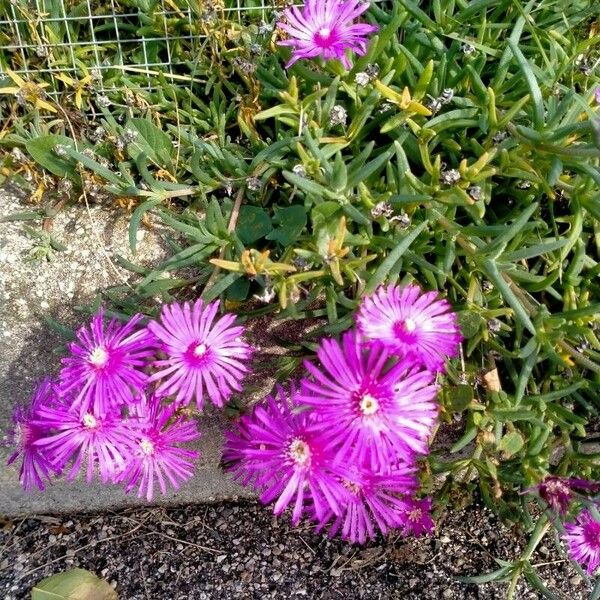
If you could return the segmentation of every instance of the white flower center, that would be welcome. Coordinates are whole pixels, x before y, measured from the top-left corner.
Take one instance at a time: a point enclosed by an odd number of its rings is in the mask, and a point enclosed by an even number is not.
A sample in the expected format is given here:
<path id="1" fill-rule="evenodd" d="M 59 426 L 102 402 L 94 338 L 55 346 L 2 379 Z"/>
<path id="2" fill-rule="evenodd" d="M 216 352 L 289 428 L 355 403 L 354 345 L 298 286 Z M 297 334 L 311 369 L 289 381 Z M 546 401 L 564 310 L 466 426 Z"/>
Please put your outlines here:
<path id="1" fill-rule="evenodd" d="M 331 34 L 331 32 L 330 28 L 324 27 L 318 30 L 318 32 L 319 36 L 323 39 L 327 39 Z"/>
<path id="2" fill-rule="evenodd" d="M 82 421 L 83 424 L 86 428 L 91 429 L 96 428 L 98 423 L 97 424 L 97 420 L 91 413 L 87 413 L 83 416 Z"/>
<path id="3" fill-rule="evenodd" d="M 203 356 L 206 352 L 208 348 L 205 344 L 201 343 L 195 347 L 195 348 L 193 352 L 195 356 L 199 358 Z"/>
<path id="4" fill-rule="evenodd" d="M 304 441 L 300 439 L 294 439 L 291 443 L 289 447 L 289 455 L 298 465 L 303 466 L 310 460 L 311 453 L 308 444 Z"/>
<path id="5" fill-rule="evenodd" d="M 102 347 L 98 346 L 91 352 L 88 359 L 91 364 L 99 368 L 103 367 L 107 364 L 109 357 L 108 352 Z"/>
<path id="6" fill-rule="evenodd" d="M 356 483 L 347 480 L 343 480 L 342 483 L 346 489 L 348 489 L 352 494 L 357 495 L 360 493 L 361 489 L 360 485 Z"/>
<path id="7" fill-rule="evenodd" d="M 362 398 L 360 404 L 360 409 L 364 415 L 371 415 L 376 413 L 379 409 L 379 405 L 376 399 L 372 396 L 366 393 Z"/>
<path id="8" fill-rule="evenodd" d="M 150 440 L 146 439 L 142 439 L 139 443 L 139 445 L 143 453 L 148 456 L 154 454 L 154 445 Z"/>
<path id="9" fill-rule="evenodd" d="M 408 514 L 408 519 L 413 522 L 418 522 L 422 517 L 422 510 L 419 508 L 413 508 Z"/>
<path id="10" fill-rule="evenodd" d="M 415 321 L 411 318 L 406 318 L 404 322 L 404 326 L 407 332 L 411 332 L 415 330 L 416 329 L 416 325 Z"/>

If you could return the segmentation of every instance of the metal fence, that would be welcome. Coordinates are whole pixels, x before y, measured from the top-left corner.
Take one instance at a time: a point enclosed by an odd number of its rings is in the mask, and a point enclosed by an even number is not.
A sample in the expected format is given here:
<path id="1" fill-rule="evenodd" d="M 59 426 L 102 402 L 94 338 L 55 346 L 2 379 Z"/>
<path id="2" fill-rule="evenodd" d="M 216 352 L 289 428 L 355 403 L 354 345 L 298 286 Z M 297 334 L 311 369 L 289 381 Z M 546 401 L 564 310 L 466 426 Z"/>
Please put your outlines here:
<path id="1" fill-rule="evenodd" d="M 65 76 L 72 78 L 77 85 L 92 84 L 98 94 L 113 92 L 124 87 L 150 90 L 155 89 L 159 75 L 169 77 L 174 84 L 188 82 L 206 39 L 207 28 L 215 20 L 231 20 L 239 22 L 268 22 L 273 19 L 273 11 L 286 3 L 279 0 L 179 0 L 18 0 L 0 0 L 0 78 L 10 70 L 23 78 L 47 83 L 46 93 L 55 99 L 65 88 Z"/>

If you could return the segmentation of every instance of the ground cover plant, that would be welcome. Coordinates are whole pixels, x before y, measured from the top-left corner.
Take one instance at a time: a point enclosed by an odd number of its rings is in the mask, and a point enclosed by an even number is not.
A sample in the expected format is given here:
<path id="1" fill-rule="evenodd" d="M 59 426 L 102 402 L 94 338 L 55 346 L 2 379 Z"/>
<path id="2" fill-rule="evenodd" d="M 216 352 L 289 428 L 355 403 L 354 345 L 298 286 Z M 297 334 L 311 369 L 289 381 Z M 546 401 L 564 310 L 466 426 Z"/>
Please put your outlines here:
<path id="1" fill-rule="evenodd" d="M 225 395 L 219 383 L 185 376 L 186 366 L 169 351 L 178 310 L 191 332 L 190 301 L 214 302 L 246 319 L 265 314 L 284 319 L 320 318 L 323 322 L 280 360 L 279 379 L 304 378 L 299 390 L 276 391 L 265 403 L 247 410 L 232 433 L 226 457 L 242 480 L 257 485 L 279 513 L 294 499 L 294 522 L 308 502 L 320 526 L 356 541 L 392 527 L 420 524 L 413 533 L 432 527 L 423 510 L 408 520 L 407 502 L 433 503 L 434 513 L 467 503 L 477 493 L 489 507 L 533 532 L 524 557 L 474 581 L 508 580 L 511 595 L 521 574 L 543 593 L 550 594 L 528 561 L 544 535 L 563 537 L 571 556 L 593 575 L 600 559 L 597 506 L 600 356 L 599 326 L 600 182 L 599 60 L 600 24 L 592 1 L 449 1 L 348 2 L 309 2 L 305 9 L 248 10 L 241 20 L 217 3 L 186 4 L 194 19 L 173 15 L 167 26 L 204 36 L 180 42 L 170 72 L 143 90 L 148 73 L 117 69 L 122 60 L 106 48 L 101 81 L 87 69 L 85 44 L 78 58 L 78 78 L 17 76 L 21 62 L 45 57 L 5 53 L 2 60 L 8 76 L 3 83 L 3 175 L 30 187 L 33 199 L 56 187 L 54 205 L 14 217 L 35 221 L 73 198 L 85 203 L 104 202 L 131 211 L 130 240 L 134 252 L 137 229 L 157 218 L 173 229 L 171 259 L 149 271 L 118 256 L 114 259 L 141 275 L 135 290 L 119 286 L 106 291 L 104 301 L 138 335 L 152 335 L 166 379 L 157 388 L 177 403 L 168 408 L 153 399 L 151 419 L 206 393 L 219 406 L 243 385 L 230 373 Z M 339 472 L 304 496 L 297 469 L 267 461 L 264 448 L 247 446 L 249 431 L 314 434 L 311 419 L 330 424 L 323 381 L 334 378 L 355 387 L 363 384 L 341 374 L 361 372 L 361 360 L 370 368 L 434 378 L 440 393 L 424 415 L 412 454 L 402 445 L 415 440 L 401 428 L 374 450 L 359 431 L 344 448 L 340 438 L 315 444 L 342 456 L 327 467 Z M 365 483 L 355 474 L 338 471 L 343 458 L 368 463 L 374 502 L 339 500 Z M 129 32 L 152 34 L 154 5 L 123 5 Z M 461 432 L 448 451 L 423 449 L 422 442 L 455 422 Z M 355 398 L 364 417 L 380 413 L 377 393 L 362 388 Z M 137 379 L 126 382 L 129 395 L 162 378 L 135 365 Z M 294 463 L 305 476 L 310 451 L 304 438 L 293 447 Z M 184 342 L 197 362 L 205 359 L 209 346 L 195 337 Z M 75 24 L 48 30 L 56 39 L 77 38 Z M 86 348 L 96 368 L 108 364 L 98 345 Z M 156 295 L 169 307 L 161 330 Z M 169 413 L 161 425 L 179 426 L 180 413 Z M 148 419 L 134 407 L 128 426 Z M 64 59 L 54 47 L 50 58 L 59 70 Z M 400 468 L 395 478 L 383 468 L 389 461 Z M 142 326 L 136 314 L 145 314 L 155 325 Z M 432 339 L 417 335 L 422 331 L 440 334 Z M 168 48 L 157 41 L 156 57 Z M 119 408 L 131 400 L 108 401 Z"/>

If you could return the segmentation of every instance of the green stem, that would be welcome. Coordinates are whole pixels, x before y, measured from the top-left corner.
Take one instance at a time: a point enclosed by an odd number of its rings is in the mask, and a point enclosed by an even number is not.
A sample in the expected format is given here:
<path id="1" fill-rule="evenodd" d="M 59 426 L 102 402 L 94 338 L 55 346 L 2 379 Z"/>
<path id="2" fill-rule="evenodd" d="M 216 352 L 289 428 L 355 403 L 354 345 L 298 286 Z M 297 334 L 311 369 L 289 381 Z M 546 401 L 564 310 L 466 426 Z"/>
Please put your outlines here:
<path id="1" fill-rule="evenodd" d="M 540 516 L 537 522 L 528 544 L 521 558 L 521 561 L 526 561 L 530 559 L 535 550 L 546 534 L 551 525 L 546 512 Z"/>
<path id="2" fill-rule="evenodd" d="M 516 591 L 516 587 L 522 573 L 522 565 L 519 565 L 515 570 L 511 579 L 509 587 L 507 593 L 506 600 L 513 600 Z"/>
<path id="3" fill-rule="evenodd" d="M 512 577 L 510 583 L 507 593 L 507 600 L 513 600 L 517 585 L 522 573 L 525 564 L 529 562 L 535 550 L 545 536 L 552 523 L 550 522 L 546 513 L 545 513 L 540 516 L 537 522 L 527 545 L 521 557 L 518 562 Z"/>

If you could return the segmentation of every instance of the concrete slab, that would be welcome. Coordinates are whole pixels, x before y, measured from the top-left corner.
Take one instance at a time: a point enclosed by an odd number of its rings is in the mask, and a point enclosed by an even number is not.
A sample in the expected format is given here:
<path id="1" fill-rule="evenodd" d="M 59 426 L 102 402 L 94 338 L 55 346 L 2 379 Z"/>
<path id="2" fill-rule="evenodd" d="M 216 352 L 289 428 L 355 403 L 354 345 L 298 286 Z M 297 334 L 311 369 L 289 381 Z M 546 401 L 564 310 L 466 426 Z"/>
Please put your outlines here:
<path id="1" fill-rule="evenodd" d="M 0 222 L 0 436 L 6 432 L 14 404 L 28 400 L 36 382 L 44 376 L 56 374 L 65 340 L 43 319 L 48 317 L 73 328 L 87 318 L 75 308 L 90 303 L 98 290 L 112 285 L 132 282 L 136 276 L 115 264 L 110 258 L 118 253 L 139 264 L 157 265 L 167 254 L 159 226 L 144 231 L 138 241 L 138 252 L 134 258 L 129 251 L 127 236 L 127 216 L 111 207 L 94 206 L 88 211 L 84 205 L 60 211 L 52 226 L 52 235 L 69 249 L 63 252 L 55 252 L 51 260 L 33 261 L 27 259 L 43 241 L 26 235 L 23 221 Z M 20 488 L 17 469 L 5 466 L 10 449 L 0 447 L 0 514 L 13 516 L 37 513 L 53 513 L 86 510 L 98 510 L 143 504 L 145 500 L 125 495 L 121 489 L 97 484 L 89 486 L 79 481 L 69 484 L 59 481 L 44 492 L 25 494 Z M 248 491 L 232 483 L 219 466 L 225 416 L 210 412 L 200 419 L 201 440 L 198 445 L 202 455 L 194 478 L 178 492 L 156 498 L 156 503 L 175 504 L 190 502 L 209 502 L 253 496 Z M 0 217 L 34 208 L 19 194 L 7 188 L 0 190 Z M 257 395 L 271 388 L 272 379 L 264 371 L 253 383 Z M 269 348 L 268 353 L 280 354 L 283 349 Z M 258 328 L 264 336 L 265 326 Z"/>

